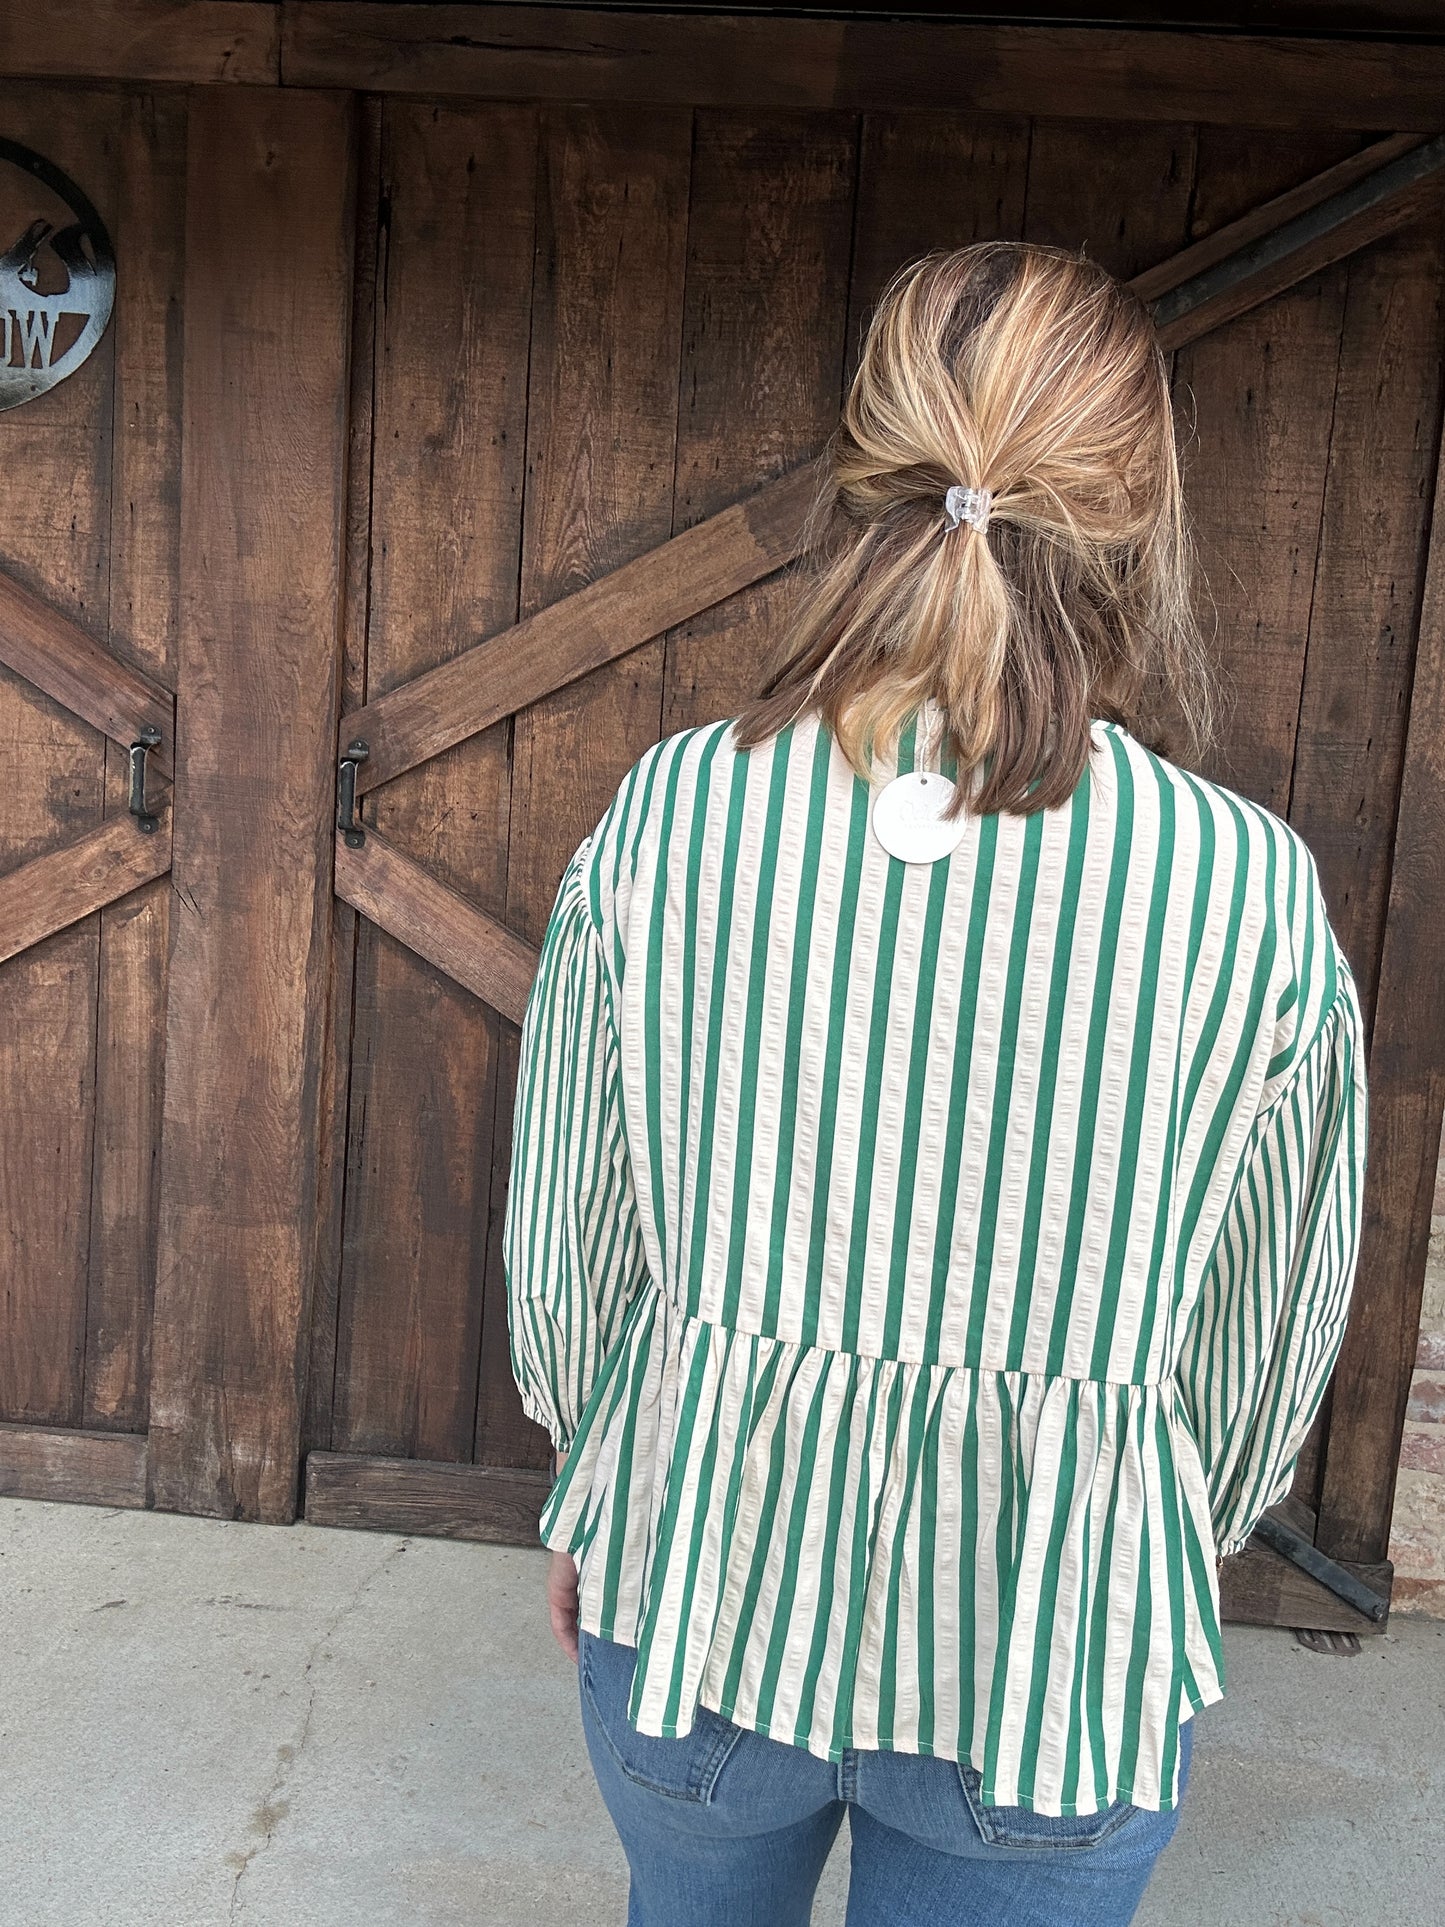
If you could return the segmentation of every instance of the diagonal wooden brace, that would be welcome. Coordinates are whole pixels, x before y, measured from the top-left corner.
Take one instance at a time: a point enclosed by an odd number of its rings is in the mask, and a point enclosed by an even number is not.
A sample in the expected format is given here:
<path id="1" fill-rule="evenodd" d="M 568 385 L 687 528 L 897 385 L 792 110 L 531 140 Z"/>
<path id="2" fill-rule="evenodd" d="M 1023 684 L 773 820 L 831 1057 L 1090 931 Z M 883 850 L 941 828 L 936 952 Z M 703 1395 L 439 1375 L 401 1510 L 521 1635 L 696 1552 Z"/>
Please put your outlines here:
<path id="1" fill-rule="evenodd" d="M 0 571 L 0 661 L 105 735 L 128 749 L 149 728 L 160 733 L 147 758 L 150 773 L 172 777 L 176 701 L 171 693 L 91 639 L 75 621 Z"/>
<path id="2" fill-rule="evenodd" d="M 171 860 L 170 819 L 163 819 L 155 835 L 138 835 L 131 816 L 119 813 L 70 843 L 28 861 L 0 877 L 0 963 L 126 895 L 169 869 Z"/>
<path id="3" fill-rule="evenodd" d="M 369 826 L 362 844 L 350 847 L 339 830 L 336 838 L 335 893 L 391 935 L 519 1025 L 541 953 Z"/>

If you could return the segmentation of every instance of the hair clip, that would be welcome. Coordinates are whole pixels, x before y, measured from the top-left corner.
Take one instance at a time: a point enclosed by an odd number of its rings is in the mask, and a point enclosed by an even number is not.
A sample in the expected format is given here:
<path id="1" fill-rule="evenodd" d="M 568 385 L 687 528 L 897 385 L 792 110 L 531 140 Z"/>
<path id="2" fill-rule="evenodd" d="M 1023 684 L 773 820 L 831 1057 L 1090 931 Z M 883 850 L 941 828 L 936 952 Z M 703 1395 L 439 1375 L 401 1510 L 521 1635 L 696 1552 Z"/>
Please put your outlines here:
<path id="1" fill-rule="evenodd" d="M 964 521 L 980 532 L 984 532 L 988 524 L 992 501 L 991 492 L 985 488 L 974 489 L 956 483 L 948 489 L 944 499 L 945 512 L 948 519 L 946 526 L 950 531 Z"/>

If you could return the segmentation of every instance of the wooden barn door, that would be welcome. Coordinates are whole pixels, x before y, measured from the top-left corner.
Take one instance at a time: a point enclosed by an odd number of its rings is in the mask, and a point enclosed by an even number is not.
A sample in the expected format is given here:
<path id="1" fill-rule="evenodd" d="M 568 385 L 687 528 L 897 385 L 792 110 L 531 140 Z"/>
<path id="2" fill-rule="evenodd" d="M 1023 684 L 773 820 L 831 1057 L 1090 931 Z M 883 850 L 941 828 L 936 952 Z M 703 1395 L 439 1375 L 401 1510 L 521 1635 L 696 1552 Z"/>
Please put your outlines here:
<path id="1" fill-rule="evenodd" d="M 179 371 L 164 350 L 165 309 L 178 295 L 184 120 L 166 100 L 0 85 L 0 135 L 49 159 L 87 194 L 127 261 L 110 330 L 69 380 L 0 415 L 0 732 L 5 798 L 0 840 L 0 1418 L 9 1421 L 0 1489 L 143 1502 L 155 1216 L 154 1161 L 161 1097 L 171 813 L 146 833 L 128 809 L 130 745 L 152 729 L 147 800 L 164 798 L 173 768 Z M 12 247 L 37 211 L 15 169 L 0 184 L 0 253 Z"/>
<path id="2" fill-rule="evenodd" d="M 113 226 L 121 268 L 117 320 L 89 364 L 42 400 L 0 416 L 0 709 L 11 806 L 0 821 L 0 1181 L 6 1201 L 0 1488 L 275 1520 L 308 1518 L 533 1540 L 547 1446 L 511 1385 L 501 1242 L 520 1015 L 561 868 L 634 759 L 662 734 L 737 711 L 775 635 L 816 458 L 833 429 L 867 312 L 893 269 L 922 250 L 999 234 L 1086 247 L 1149 300 L 1171 356 L 1192 501 L 1236 700 L 1215 774 L 1288 815 L 1311 841 L 1372 1022 L 1374 1147 L 1362 1282 L 1332 1400 L 1302 1461 L 1288 1520 L 1378 1592 L 1419 1293 L 1443 1042 L 1435 1007 L 1445 596 L 1436 478 L 1441 423 L 1439 143 L 1158 123 L 365 97 L 231 86 L 152 94 L 33 87 L 0 93 L 0 133 L 40 148 L 82 182 Z M 1353 1609 L 1264 1546 L 1231 1563 L 1235 1615 L 1349 1625 Z M 149 727 L 157 831 L 142 832 L 128 809 L 131 746 Z"/>
<path id="3" fill-rule="evenodd" d="M 0 413 L 0 726 L 7 805 L 0 820 L 0 1491 L 263 1518 L 293 1518 L 317 1206 L 318 1116 L 329 969 L 332 768 L 337 714 L 354 171 L 353 104 L 347 96 L 232 87 L 153 93 L 8 84 L 0 90 L 0 134 L 62 168 L 98 208 L 117 250 L 117 305 L 110 328 L 83 367 L 38 399 Z M 23 205 L 0 197 L 0 251 L 25 230 Z M 132 795 L 134 746 L 146 744 L 144 790 Z"/>
<path id="4" fill-rule="evenodd" d="M 306 1507 L 309 1518 L 533 1540 L 547 1441 L 522 1415 L 510 1380 L 500 1245 L 519 1021 L 558 874 L 631 761 L 661 734 L 734 711 L 754 683 L 780 610 L 777 571 L 793 556 L 815 456 L 831 431 L 867 310 L 893 268 L 924 249 L 1001 233 L 1088 247 L 1151 301 L 1172 360 L 1196 514 L 1237 702 L 1215 774 L 1292 817 L 1319 852 L 1333 909 L 1374 1011 L 1439 431 L 1440 153 L 1415 141 L 924 115 L 759 114 L 393 101 L 369 109 L 360 219 L 366 265 L 354 352 L 352 496 L 337 888 L 330 1243 L 313 1320 Z M 1368 1417 L 1317 1426 L 1286 1522 L 1307 1539 L 1358 1499 Z M 1265 1547 L 1236 1562 L 1227 1601 L 1236 1616 L 1358 1625 L 1359 1613 Z M 1388 1591 L 1383 1544 L 1342 1532 L 1333 1547 L 1365 1584 Z M 1367 1274 L 1359 1315 L 1384 1331 L 1409 1319 L 1398 1292 Z"/>
<path id="5" fill-rule="evenodd" d="M 370 425 L 366 494 L 353 504 L 352 595 L 341 750 L 364 743 L 354 774 L 365 827 L 336 841 L 339 917 L 334 1128 L 334 1257 L 314 1323 L 307 1516 L 410 1522 L 533 1540 L 547 1440 L 522 1414 L 510 1374 L 500 1238 L 519 1023 L 559 873 L 631 761 L 662 733 L 727 711 L 750 683 L 766 639 L 770 595 L 747 590 L 793 555 L 807 490 L 795 477 L 769 499 L 708 519 L 816 452 L 837 416 L 846 325 L 855 138 L 851 119 L 724 120 L 695 129 L 690 110 L 393 104 L 375 114 L 367 168 L 376 216 L 375 300 L 358 325 L 355 423 Z"/>

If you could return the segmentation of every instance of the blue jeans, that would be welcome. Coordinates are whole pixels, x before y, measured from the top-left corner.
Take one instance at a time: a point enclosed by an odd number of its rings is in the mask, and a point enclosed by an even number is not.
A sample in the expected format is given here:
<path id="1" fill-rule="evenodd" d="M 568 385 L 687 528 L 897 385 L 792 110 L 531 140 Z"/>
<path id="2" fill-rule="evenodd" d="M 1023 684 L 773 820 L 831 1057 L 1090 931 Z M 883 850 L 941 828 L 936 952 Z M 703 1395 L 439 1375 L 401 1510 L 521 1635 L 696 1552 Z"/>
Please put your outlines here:
<path id="1" fill-rule="evenodd" d="M 851 1748 L 835 1763 L 736 1725 L 699 1705 L 692 1732 L 676 1740 L 639 1734 L 625 1718 L 637 1651 L 582 1631 L 579 1636 L 579 1681 L 584 1732 L 598 1784 L 626 1852 L 631 1874 L 627 1927 L 807 1927 L 818 1881 L 846 1808 L 852 1828 L 848 1927 L 1122 1927 L 1132 1919 L 1158 1856 L 1177 1827 L 1180 1807 L 1156 1813 L 1122 1801 L 1093 1815 L 1048 1817 L 1020 1807 L 983 1805 L 973 1766 L 927 1755 Z M 1181 1725 L 1181 1800 L 1189 1769 L 1194 1721 Z"/>

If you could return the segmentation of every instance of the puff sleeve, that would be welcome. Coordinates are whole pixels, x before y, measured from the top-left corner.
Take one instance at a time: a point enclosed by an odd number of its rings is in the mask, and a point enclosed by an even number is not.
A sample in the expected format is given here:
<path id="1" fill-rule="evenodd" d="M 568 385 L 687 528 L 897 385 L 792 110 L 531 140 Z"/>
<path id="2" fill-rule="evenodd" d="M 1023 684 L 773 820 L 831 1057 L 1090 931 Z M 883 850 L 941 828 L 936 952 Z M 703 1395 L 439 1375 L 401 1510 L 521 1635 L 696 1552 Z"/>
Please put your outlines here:
<path id="1" fill-rule="evenodd" d="M 523 1019 L 503 1241 L 512 1368 L 526 1414 L 547 1429 L 557 1450 L 566 1450 L 627 1304 L 647 1271 L 622 1107 L 619 1049 L 601 936 L 588 903 L 584 877 L 591 836 L 576 850 L 560 881 Z"/>
<path id="2" fill-rule="evenodd" d="M 1223 1556 L 1241 1548 L 1262 1513 L 1288 1493 L 1297 1458 L 1320 1404 L 1343 1341 L 1359 1246 L 1368 1111 L 1361 1015 L 1350 965 L 1330 942 L 1336 990 L 1316 1033 L 1294 1061 L 1286 1081 L 1254 1118 L 1240 1171 L 1180 1354 L 1178 1377 L 1206 1471 L 1217 1550 Z"/>

